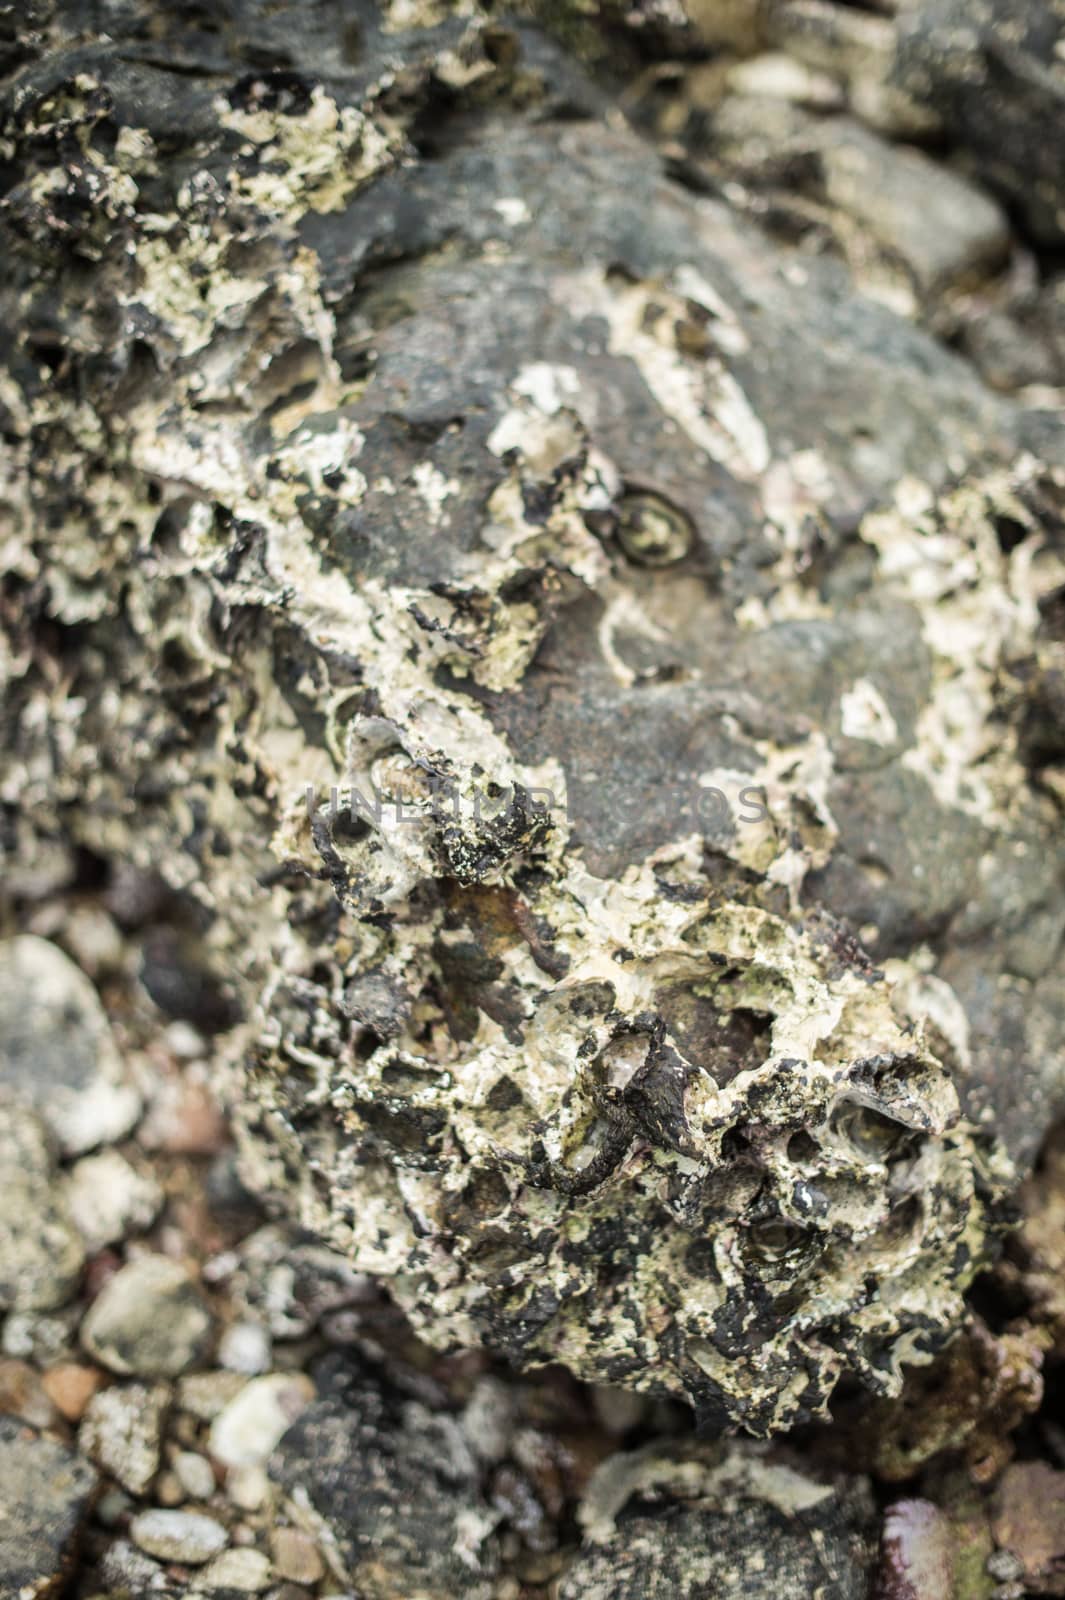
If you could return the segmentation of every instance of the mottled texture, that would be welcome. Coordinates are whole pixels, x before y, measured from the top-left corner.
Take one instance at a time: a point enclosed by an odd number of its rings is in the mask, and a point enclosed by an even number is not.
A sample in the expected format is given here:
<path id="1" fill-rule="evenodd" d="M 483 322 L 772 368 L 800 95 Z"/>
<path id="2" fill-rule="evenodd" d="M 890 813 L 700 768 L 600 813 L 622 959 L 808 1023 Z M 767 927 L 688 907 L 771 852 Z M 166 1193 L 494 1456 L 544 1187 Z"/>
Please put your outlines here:
<path id="1" fill-rule="evenodd" d="M 72 876 L 82 853 L 155 871 L 184 914 L 194 984 L 160 991 L 179 1016 L 224 977 L 245 1020 L 208 1009 L 250 1181 L 389 1286 L 429 1342 L 490 1345 L 518 1365 L 560 1361 L 583 1377 L 691 1399 L 704 1420 L 767 1432 L 820 1412 L 844 1372 L 888 1395 L 960 1325 L 963 1290 L 995 1245 L 1004 1196 L 1063 1094 L 1064 757 L 1062 431 L 1047 418 L 1032 456 L 1031 419 L 982 387 L 966 365 L 887 310 L 856 297 L 840 265 L 781 254 L 723 204 L 673 185 L 648 147 L 606 120 L 565 54 L 527 25 L 451 16 L 428 30 L 364 28 L 354 65 L 339 31 L 265 73 L 236 28 L 177 70 L 133 17 L 127 48 L 89 41 L 26 66 L 6 93 L 9 368 L 1 384 L 7 474 L 4 837 L 17 894 Z"/>
<path id="2" fill-rule="evenodd" d="M 866 1481 L 822 1482 L 797 1469 L 794 1462 L 770 1458 L 747 1446 L 734 1445 L 728 1449 L 665 1449 L 654 1445 L 640 1452 L 612 1456 L 592 1481 L 581 1515 L 586 1544 L 560 1585 L 559 1600 L 664 1600 L 680 1594 L 691 1600 L 866 1600 L 871 1564 L 872 1499 Z"/>

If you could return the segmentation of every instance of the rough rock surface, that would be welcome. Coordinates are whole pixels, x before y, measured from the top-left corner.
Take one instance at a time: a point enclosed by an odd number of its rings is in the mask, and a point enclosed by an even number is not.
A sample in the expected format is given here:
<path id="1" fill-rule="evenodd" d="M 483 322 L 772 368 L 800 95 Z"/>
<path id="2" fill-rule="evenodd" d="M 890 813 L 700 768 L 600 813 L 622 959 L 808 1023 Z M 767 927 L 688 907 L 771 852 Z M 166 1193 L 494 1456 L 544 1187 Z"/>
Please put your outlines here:
<path id="1" fill-rule="evenodd" d="M 84 1250 L 64 1197 L 55 1186 L 55 1159 L 51 1138 L 42 1120 L 22 1103 L 3 1093 L 0 1097 L 0 1310 L 48 1310 L 62 1306 L 73 1295 L 84 1260 Z"/>
<path id="2" fill-rule="evenodd" d="M 10 855 L 22 890 L 73 869 L 73 852 L 150 869 L 185 918 L 179 937 L 146 937 L 144 983 L 161 1006 L 214 1032 L 242 1134 L 246 1177 L 392 1288 L 424 1337 L 693 1401 L 703 1418 L 767 1432 L 821 1412 L 842 1373 L 888 1395 L 960 1325 L 963 1291 L 994 1245 L 1006 1192 L 1063 1094 L 1063 433 L 985 390 L 966 363 L 852 288 L 840 264 L 780 252 L 724 204 L 670 183 L 650 148 L 606 119 L 562 50 L 522 23 L 434 13 L 432 27 L 365 26 L 355 63 L 303 40 L 290 66 L 264 69 L 238 27 L 167 63 L 165 14 L 151 38 L 132 13 L 127 47 L 71 38 L 20 69 L 5 91 L 8 370 L 3 389 L 9 513 L 39 532 L 4 546 L 17 604 L 4 613 Z M 108 1354 L 97 1324 L 122 1275 L 96 1301 L 84 1338 L 114 1370 L 164 1371 Z"/>
<path id="3" fill-rule="evenodd" d="M 0 1593 L 23 1600 L 34 1600 L 57 1592 L 71 1570 L 79 1535 L 89 1513 L 97 1479 L 91 1465 L 56 1441 L 36 1432 L 10 1417 L 0 1416 Z"/>
<path id="4" fill-rule="evenodd" d="M 81 1325 L 82 1346 L 113 1373 L 143 1377 L 173 1377 L 189 1368 L 202 1356 L 212 1337 L 212 1320 L 202 1296 L 187 1270 L 180 1264 L 158 1255 L 145 1255 L 128 1263 L 106 1283 Z"/>
<path id="5" fill-rule="evenodd" d="M 868 1483 L 858 1478 L 842 1485 L 816 1481 L 787 1462 L 771 1460 L 748 1445 L 728 1448 L 667 1450 L 655 1446 L 610 1458 L 590 1484 L 581 1512 L 587 1546 L 561 1583 L 557 1600 L 663 1600 L 682 1593 L 690 1600 L 797 1600 L 820 1594 L 826 1600 L 865 1600 L 873 1558 L 873 1509 Z"/>
<path id="6" fill-rule="evenodd" d="M 301 1491 L 332 1530 L 355 1590 L 373 1600 L 403 1600 L 413 1592 L 427 1600 L 447 1600 L 457 1592 L 479 1600 L 494 1593 L 490 1580 L 499 1559 L 492 1533 L 500 1515 L 479 1496 L 477 1461 L 456 1419 L 431 1411 L 421 1400 L 390 1385 L 386 1375 L 330 1357 L 315 1373 L 320 1395 L 286 1434 L 274 1459 L 273 1474 L 289 1491 Z"/>

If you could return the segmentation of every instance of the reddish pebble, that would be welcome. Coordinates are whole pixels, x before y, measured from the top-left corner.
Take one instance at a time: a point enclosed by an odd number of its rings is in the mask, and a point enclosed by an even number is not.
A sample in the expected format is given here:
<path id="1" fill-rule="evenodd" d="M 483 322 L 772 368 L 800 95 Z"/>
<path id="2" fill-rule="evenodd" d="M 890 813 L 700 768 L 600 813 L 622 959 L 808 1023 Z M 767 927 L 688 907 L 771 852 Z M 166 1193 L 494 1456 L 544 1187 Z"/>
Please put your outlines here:
<path id="1" fill-rule="evenodd" d="M 73 1362 L 63 1362 L 44 1372 L 41 1382 L 44 1390 L 53 1404 L 68 1421 L 75 1422 L 80 1420 L 89 1402 L 104 1381 L 104 1376 L 97 1367 Z"/>

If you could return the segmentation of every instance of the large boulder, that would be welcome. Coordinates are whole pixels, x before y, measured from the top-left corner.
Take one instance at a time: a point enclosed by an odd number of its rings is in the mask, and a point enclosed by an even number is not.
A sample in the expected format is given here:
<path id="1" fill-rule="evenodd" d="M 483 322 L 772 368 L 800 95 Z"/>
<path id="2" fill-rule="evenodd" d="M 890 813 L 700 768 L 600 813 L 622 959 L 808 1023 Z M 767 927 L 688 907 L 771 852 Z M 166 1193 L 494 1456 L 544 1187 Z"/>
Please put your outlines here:
<path id="1" fill-rule="evenodd" d="M 61 846 L 158 873 L 193 908 L 205 947 L 253 1020 L 218 1041 L 249 1181 L 391 1288 L 431 1343 L 486 1343 L 519 1364 L 561 1361 L 581 1376 L 692 1399 L 706 1419 L 767 1431 L 819 1412 L 845 1371 L 884 1394 L 953 1335 L 968 1283 L 995 1246 L 1004 1197 L 1063 1095 L 1063 494 L 1061 429 L 1046 420 L 1036 459 L 1028 421 L 932 339 L 854 292 L 840 265 L 782 255 L 724 205 L 666 180 L 654 153 L 608 118 L 565 54 L 526 22 L 447 17 L 419 30 L 366 21 L 357 50 L 316 11 L 316 61 L 264 69 L 243 23 L 195 37 L 169 12 L 125 38 L 65 37 L 7 84 L 5 475 L 13 535 L 2 544 L 17 605 L 4 610 L 5 843 L 30 894 L 34 860 Z"/>

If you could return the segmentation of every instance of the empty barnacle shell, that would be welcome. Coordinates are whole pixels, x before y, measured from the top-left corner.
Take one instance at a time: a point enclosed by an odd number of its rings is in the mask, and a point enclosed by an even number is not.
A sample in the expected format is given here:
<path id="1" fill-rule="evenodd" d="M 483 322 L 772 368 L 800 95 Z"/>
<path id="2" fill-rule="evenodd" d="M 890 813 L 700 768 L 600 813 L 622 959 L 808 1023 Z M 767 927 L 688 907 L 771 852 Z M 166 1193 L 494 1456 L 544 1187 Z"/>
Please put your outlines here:
<path id="1" fill-rule="evenodd" d="M 691 520 L 683 511 L 659 494 L 649 489 L 626 492 L 619 507 L 617 537 L 626 555 L 633 561 L 645 566 L 660 567 L 675 563 L 687 555 L 692 545 L 694 534 Z"/>

